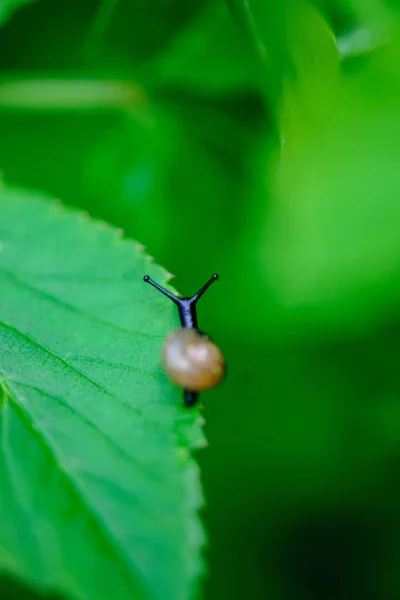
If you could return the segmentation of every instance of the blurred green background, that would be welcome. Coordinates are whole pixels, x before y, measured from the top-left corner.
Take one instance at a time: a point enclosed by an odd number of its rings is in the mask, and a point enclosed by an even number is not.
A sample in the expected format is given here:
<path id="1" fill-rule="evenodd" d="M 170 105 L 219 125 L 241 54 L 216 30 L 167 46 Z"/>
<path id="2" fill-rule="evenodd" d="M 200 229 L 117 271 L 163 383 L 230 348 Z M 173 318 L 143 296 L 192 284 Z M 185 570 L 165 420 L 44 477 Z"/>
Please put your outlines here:
<path id="1" fill-rule="evenodd" d="M 117 0 L 30 1 L 13 14 L 7 10 L 19 3 L 0 2 L 0 170 L 5 181 L 47 191 L 99 218 L 107 220 L 147 246 L 148 253 L 177 277 L 173 285 L 185 295 L 191 294 L 216 270 L 222 279 L 200 303 L 200 324 L 224 348 L 230 371 L 224 386 L 203 396 L 209 448 L 199 454 L 207 505 L 203 516 L 210 535 L 205 599 L 332 600 L 392 600 L 400 598 L 400 73 L 399 7 L 394 0 L 272 0 Z M 1 579 L 0 598 L 39 598 L 17 582 Z"/>

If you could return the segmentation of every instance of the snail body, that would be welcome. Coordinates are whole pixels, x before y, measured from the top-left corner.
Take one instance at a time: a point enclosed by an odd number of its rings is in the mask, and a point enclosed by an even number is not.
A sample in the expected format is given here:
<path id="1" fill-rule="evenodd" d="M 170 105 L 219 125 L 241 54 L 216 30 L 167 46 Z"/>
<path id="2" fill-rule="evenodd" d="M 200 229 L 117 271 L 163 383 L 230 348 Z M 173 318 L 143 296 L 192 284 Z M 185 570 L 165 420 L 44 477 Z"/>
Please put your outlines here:
<path id="1" fill-rule="evenodd" d="M 223 380 L 226 370 L 226 363 L 222 352 L 216 344 L 205 334 L 199 331 L 197 321 L 196 303 L 213 282 L 219 278 L 216 273 L 193 297 L 183 298 L 178 298 L 145 275 L 144 281 L 151 284 L 177 304 L 182 327 L 172 332 L 167 338 L 163 347 L 162 356 L 163 365 L 167 375 L 175 383 L 184 389 L 184 402 L 187 407 L 193 406 L 197 401 L 199 392 L 206 391 L 215 387 Z"/>

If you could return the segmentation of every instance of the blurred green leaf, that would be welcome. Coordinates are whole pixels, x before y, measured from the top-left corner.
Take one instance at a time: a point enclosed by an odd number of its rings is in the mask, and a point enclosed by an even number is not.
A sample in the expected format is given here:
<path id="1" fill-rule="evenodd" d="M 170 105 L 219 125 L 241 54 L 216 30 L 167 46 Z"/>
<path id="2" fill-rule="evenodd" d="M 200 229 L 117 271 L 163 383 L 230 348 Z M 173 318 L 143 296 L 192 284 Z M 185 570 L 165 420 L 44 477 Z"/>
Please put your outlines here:
<path id="1" fill-rule="evenodd" d="M 122 225 L 129 234 L 133 234 L 140 239 L 145 239 L 154 253 L 153 238 L 158 239 L 161 245 L 166 242 L 163 235 L 169 219 L 169 215 L 162 192 L 157 193 L 163 152 L 163 143 L 167 143 L 167 131 L 163 131 L 164 135 L 160 137 L 159 124 L 152 112 L 145 109 L 133 115 L 125 115 L 118 123 L 111 127 L 107 127 L 97 143 L 91 146 L 87 152 L 83 175 L 84 194 L 91 211 L 97 211 L 103 218 Z"/>
<path id="2" fill-rule="evenodd" d="M 107 218 L 122 224 L 127 231 L 148 244 L 155 256 L 163 256 L 173 272 L 184 276 L 184 286 L 197 286 L 199 269 L 206 272 L 219 270 L 221 252 L 234 244 L 251 200 L 252 172 L 252 160 L 256 154 L 257 136 L 263 127 L 263 107 L 257 96 L 238 96 L 235 101 L 200 101 L 195 95 L 172 93 L 161 95 L 151 103 L 148 111 L 127 117 L 119 126 L 110 129 L 88 155 L 85 173 L 85 197 L 90 200 L 91 210 L 97 210 L 101 206 Z M 183 253 L 190 259 L 190 263 L 180 267 Z"/>
<path id="3" fill-rule="evenodd" d="M 267 3 L 262 0 L 227 0 L 233 11 L 251 38 L 264 64 L 266 92 L 275 109 L 278 120 L 285 94 L 285 86 L 288 79 L 296 88 L 304 86 L 304 80 L 316 81 L 318 76 L 325 73 L 324 66 L 327 60 L 338 62 L 333 33 L 317 9 L 308 0 L 285 0 L 280 3 Z"/>
<path id="4" fill-rule="evenodd" d="M 47 115 L 51 112 L 60 112 L 71 113 L 75 111 L 96 113 L 135 109 L 145 101 L 142 89 L 130 82 L 99 79 L 48 78 L 38 74 L 33 78 L 25 78 L 19 74 L 15 74 L 0 79 L 0 110 L 10 112 L 24 111 L 25 114 L 40 111 Z"/>
<path id="5" fill-rule="evenodd" d="M 283 143 L 294 142 L 297 137 L 302 137 L 303 128 L 308 127 L 311 118 L 314 125 L 320 121 L 325 122 L 339 81 L 339 55 L 334 36 L 331 29 L 323 18 L 308 1 L 295 4 L 288 13 L 285 24 L 287 43 L 287 67 L 282 83 L 282 90 L 280 128 Z"/>
<path id="6" fill-rule="evenodd" d="M 262 79 L 261 66 L 247 38 L 234 20 L 225 3 L 218 2 L 207 5 L 204 10 L 186 26 L 155 60 L 155 64 L 148 66 L 152 79 L 158 85 L 171 85 L 202 94 L 227 94 L 235 90 L 259 89 Z"/>
<path id="7" fill-rule="evenodd" d="M 149 262 L 138 245 L 122 239 L 106 224 L 91 222 L 88 217 L 70 212 L 34 193 L 2 188 L 0 194 L 0 316 L 0 412 L 2 429 L 0 519 L 0 568 L 42 590 L 54 590 L 72 598 L 107 599 L 186 600 L 193 597 L 201 570 L 200 550 L 204 540 L 197 512 L 202 503 L 197 467 L 189 452 L 203 443 L 198 412 L 183 409 L 180 393 L 167 382 L 160 368 L 160 343 L 177 321 L 173 306 L 143 284 L 142 277 L 146 272 L 165 283 L 167 273 Z"/>
<path id="8" fill-rule="evenodd" d="M 13 15 L 18 9 L 22 8 L 26 5 L 38 0 L 0 0 L 0 26 L 7 22 Z"/>
<path id="9" fill-rule="evenodd" d="M 332 323 L 344 322 L 348 325 L 372 324 L 383 315 L 387 318 L 398 304 L 400 285 L 400 211 L 399 207 L 400 179 L 396 161 L 400 151 L 399 104 L 400 100 L 399 71 L 399 48 L 393 45 L 371 60 L 361 72 L 342 77 L 340 86 L 324 119 L 316 118 L 314 114 L 304 115 L 298 137 L 284 145 L 277 181 L 276 198 L 269 215 L 263 255 L 278 294 L 286 305 L 308 307 Z"/>
<path id="10" fill-rule="evenodd" d="M 189 21 L 204 4 L 206 0 L 158 0 L 154 2 L 149 2 L 141 0 L 103 0 L 88 32 L 85 53 L 89 62 L 103 69 L 115 69 L 119 72 L 138 67 L 164 49 L 185 24 Z"/>
<path id="11" fill-rule="evenodd" d="M 229 291 L 233 295 L 238 287 L 249 291 L 238 299 L 240 307 L 231 312 L 220 306 L 219 319 L 230 321 L 230 326 L 241 327 L 243 332 L 251 330 L 258 340 L 273 329 L 277 335 L 282 335 L 284 330 L 294 333 L 285 313 L 281 295 L 277 294 L 279 278 L 279 268 L 272 267 L 270 239 L 275 233 L 274 225 L 267 226 L 271 206 L 280 206 L 275 188 L 276 179 L 284 176 L 282 163 L 289 155 L 295 165 L 303 160 L 302 141 L 308 134 L 309 121 L 317 129 L 328 120 L 340 79 L 340 61 L 334 36 L 330 27 L 312 4 L 304 1 L 299 2 L 285 1 L 284 5 L 271 5 L 253 0 L 249 5 L 259 37 L 265 44 L 266 90 L 269 100 L 271 125 L 262 132 L 253 148 L 251 178 L 247 177 L 246 210 L 239 233 L 233 244 L 227 245 L 224 260 L 227 270 L 234 261 L 237 273 Z M 286 230 L 280 230 L 277 239 L 284 248 L 286 241 Z M 237 320 L 238 310 L 244 316 Z M 288 184 L 292 181 L 289 173 Z"/>

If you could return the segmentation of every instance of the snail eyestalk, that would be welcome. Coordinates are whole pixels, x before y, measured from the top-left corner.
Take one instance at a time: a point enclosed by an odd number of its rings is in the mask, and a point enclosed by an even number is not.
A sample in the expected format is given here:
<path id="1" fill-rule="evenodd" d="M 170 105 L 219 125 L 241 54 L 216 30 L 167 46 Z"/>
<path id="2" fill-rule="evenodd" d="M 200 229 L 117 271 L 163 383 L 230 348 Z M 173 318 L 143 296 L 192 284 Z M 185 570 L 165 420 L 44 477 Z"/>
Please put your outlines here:
<path id="1" fill-rule="evenodd" d="M 175 303 L 178 304 L 179 300 L 177 297 L 167 290 L 153 280 L 147 275 L 146 274 L 143 278 L 144 281 L 150 284 L 158 290 L 163 294 L 169 298 Z"/>
<path id="2" fill-rule="evenodd" d="M 211 285 L 211 284 L 219 278 L 218 274 L 214 273 L 212 276 L 202 287 L 195 295 L 190 298 L 190 302 L 194 304 L 198 303 L 197 302 L 200 298 Z"/>
<path id="3" fill-rule="evenodd" d="M 198 328 L 197 314 L 196 307 L 197 302 L 214 281 L 218 279 L 218 274 L 214 273 L 212 277 L 203 286 L 196 294 L 190 297 L 179 298 L 155 282 L 146 274 L 143 278 L 145 282 L 149 283 L 163 294 L 172 300 L 178 307 L 180 320 L 182 327 L 189 328 Z"/>

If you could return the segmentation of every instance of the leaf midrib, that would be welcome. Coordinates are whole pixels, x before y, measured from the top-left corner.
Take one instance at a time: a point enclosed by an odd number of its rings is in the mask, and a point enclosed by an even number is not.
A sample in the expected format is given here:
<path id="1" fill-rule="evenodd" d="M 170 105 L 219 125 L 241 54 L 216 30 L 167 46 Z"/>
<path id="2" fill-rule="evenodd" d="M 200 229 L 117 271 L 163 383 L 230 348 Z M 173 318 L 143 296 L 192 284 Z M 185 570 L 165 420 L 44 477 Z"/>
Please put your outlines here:
<path id="1" fill-rule="evenodd" d="M 105 394 L 116 400 L 137 414 L 147 422 L 154 425 L 158 422 L 149 420 L 138 407 L 130 403 L 127 399 L 112 392 L 105 387 L 90 376 L 82 372 L 78 368 L 71 364 L 64 358 L 48 348 L 34 338 L 20 331 L 14 327 L 0 320 L 0 328 L 2 327 L 18 336 L 23 338 L 30 343 L 36 346 L 54 359 L 60 362 L 74 373 L 92 385 Z"/>

